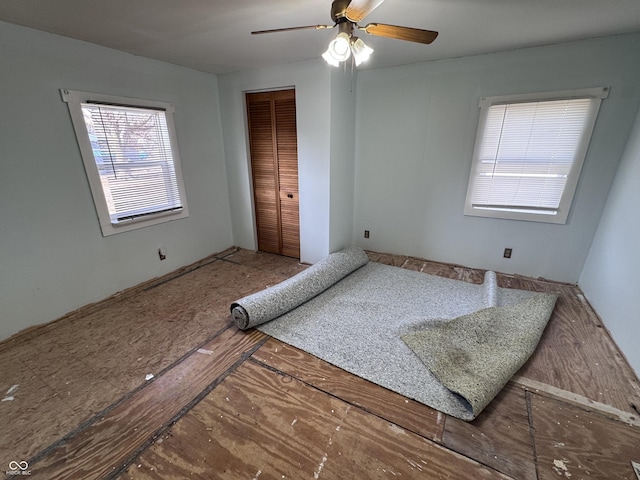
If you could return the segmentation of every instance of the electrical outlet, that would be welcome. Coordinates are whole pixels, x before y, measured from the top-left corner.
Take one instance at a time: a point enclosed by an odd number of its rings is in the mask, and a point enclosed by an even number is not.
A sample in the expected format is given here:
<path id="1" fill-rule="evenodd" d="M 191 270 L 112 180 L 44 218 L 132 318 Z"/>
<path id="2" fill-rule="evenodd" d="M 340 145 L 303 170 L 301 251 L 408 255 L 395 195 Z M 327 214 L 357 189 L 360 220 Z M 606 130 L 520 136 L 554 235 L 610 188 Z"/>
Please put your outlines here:
<path id="1" fill-rule="evenodd" d="M 370 236 L 370 231 L 368 230 L 364 230 L 364 238 L 367 238 L 367 240 Z"/>
<path id="2" fill-rule="evenodd" d="M 512 254 L 512 248 L 505 248 L 504 250 L 503 257 L 508 259 L 511 258 Z"/>

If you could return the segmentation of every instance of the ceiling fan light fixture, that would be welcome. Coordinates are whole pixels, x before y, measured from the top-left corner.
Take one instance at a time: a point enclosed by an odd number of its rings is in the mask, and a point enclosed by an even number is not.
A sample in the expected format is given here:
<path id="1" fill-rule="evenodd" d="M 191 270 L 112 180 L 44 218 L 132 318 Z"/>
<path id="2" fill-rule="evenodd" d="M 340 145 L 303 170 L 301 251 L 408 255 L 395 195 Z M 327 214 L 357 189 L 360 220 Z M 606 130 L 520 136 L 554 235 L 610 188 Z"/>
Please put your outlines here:
<path id="1" fill-rule="evenodd" d="M 330 64 L 334 66 L 338 66 L 340 62 L 347 60 L 351 54 L 351 43 L 349 35 L 347 33 L 341 32 L 331 41 L 327 50 L 323 55 L 323 58 Z"/>
<path id="2" fill-rule="evenodd" d="M 332 0 L 331 9 L 331 18 L 334 22 L 333 26 L 327 25 L 310 25 L 266 30 L 252 31 L 251 34 L 259 34 L 309 29 L 321 29 L 338 28 L 339 33 L 329 44 L 327 51 L 321 56 L 332 66 L 339 67 L 340 63 L 349 59 L 353 55 L 352 65 L 358 66 L 367 60 L 374 51 L 353 34 L 357 30 L 364 30 L 366 34 L 424 44 L 431 44 L 437 37 L 439 32 L 415 28 L 379 23 L 370 23 L 363 27 L 359 26 L 359 22 L 386 0 Z"/>
<path id="3" fill-rule="evenodd" d="M 333 57 L 330 50 L 328 49 L 322 56 L 326 62 L 332 66 L 337 67 L 339 66 L 340 62 Z"/>
<path id="4" fill-rule="evenodd" d="M 374 50 L 370 47 L 365 44 L 360 38 L 354 37 L 354 40 L 351 45 L 351 49 L 353 54 L 356 66 L 358 66 L 362 63 L 368 60 Z"/>

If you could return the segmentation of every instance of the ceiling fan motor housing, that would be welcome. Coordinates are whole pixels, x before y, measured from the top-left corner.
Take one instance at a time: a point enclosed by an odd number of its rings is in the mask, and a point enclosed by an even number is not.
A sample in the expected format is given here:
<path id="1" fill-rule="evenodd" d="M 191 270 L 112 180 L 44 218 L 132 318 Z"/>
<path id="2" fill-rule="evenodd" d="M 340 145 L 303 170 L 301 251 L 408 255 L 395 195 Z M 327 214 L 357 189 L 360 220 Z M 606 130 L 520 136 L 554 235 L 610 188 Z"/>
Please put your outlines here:
<path id="1" fill-rule="evenodd" d="M 333 21 L 337 24 L 346 21 L 351 21 L 347 18 L 346 13 L 347 8 L 349 5 L 351 0 L 333 0 L 331 8 L 331 17 Z"/>

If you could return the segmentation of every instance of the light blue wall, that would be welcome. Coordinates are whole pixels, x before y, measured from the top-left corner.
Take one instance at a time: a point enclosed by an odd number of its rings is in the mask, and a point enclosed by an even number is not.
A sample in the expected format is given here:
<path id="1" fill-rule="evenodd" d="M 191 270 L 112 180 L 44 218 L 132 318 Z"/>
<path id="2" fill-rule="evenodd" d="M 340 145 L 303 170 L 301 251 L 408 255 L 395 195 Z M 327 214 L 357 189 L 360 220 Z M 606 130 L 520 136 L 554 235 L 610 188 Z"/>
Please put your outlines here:
<path id="1" fill-rule="evenodd" d="M 354 241 L 366 248 L 569 282 L 578 280 L 634 367 L 640 369 L 634 340 L 640 337 L 637 296 L 638 232 L 637 214 L 640 143 L 640 119 L 629 137 L 640 103 L 640 34 L 629 35 L 401 67 L 358 72 L 357 80 L 330 69 L 320 60 L 217 77 L 0 22 L 1 107 L 0 112 L 0 274 L 0 340 L 24 328 L 53 319 L 72 310 L 236 244 L 251 249 L 256 247 L 246 130 L 244 92 L 294 86 L 297 94 L 301 204 L 302 261 L 311 263 Z M 610 98 L 604 100 L 567 226 L 466 217 L 462 213 L 478 116 L 478 98 L 485 96 L 587 87 L 611 86 Z M 58 95 L 63 88 L 174 102 L 177 133 L 191 217 L 110 237 L 102 237 L 67 108 Z M 598 222 L 625 146 L 626 151 L 599 228 Z M 168 261 L 158 261 L 157 246 L 167 247 Z M 512 260 L 501 259 L 504 247 L 514 248 Z M 364 228 L 372 231 L 369 241 L 362 238 Z"/>
<path id="2" fill-rule="evenodd" d="M 331 252 L 352 245 L 355 125 L 355 71 L 331 68 L 321 59 L 282 66 L 241 72 L 221 76 L 219 82 L 234 238 L 236 245 L 250 249 L 257 249 L 246 118 L 245 92 L 271 90 L 294 86 L 296 93 L 299 176 L 301 262 L 315 263 Z"/>
<path id="3" fill-rule="evenodd" d="M 52 320 L 83 305 L 100 300 L 114 293 L 198 260 L 233 245 L 216 80 L 215 76 L 0 22 L 0 206 L 0 340 L 24 328 Z M 175 104 L 175 123 L 190 214 L 189 218 L 106 237 L 102 236 L 68 110 L 59 93 L 60 88 L 71 89 L 170 102 Z M 159 245 L 166 246 L 168 259 L 160 263 L 157 252 Z"/>
<path id="4" fill-rule="evenodd" d="M 329 234 L 330 244 L 329 249 L 331 253 L 352 245 L 355 169 L 355 126 L 356 72 L 348 68 L 331 68 L 331 123 L 330 144 L 331 148 L 330 161 L 330 227 Z"/>
<path id="5" fill-rule="evenodd" d="M 399 67 L 359 72 L 357 89 L 356 154 L 354 238 L 362 246 L 371 250 L 413 255 L 434 260 L 568 282 L 577 282 L 585 260 L 640 101 L 640 35 L 635 34 Z M 478 100 L 483 96 L 562 90 L 606 85 L 611 88 L 609 98 L 603 101 L 567 225 L 556 225 L 463 216 L 463 210 L 479 113 Z M 513 256 L 509 261 L 501 256 L 505 247 L 513 247 Z M 362 239 L 365 228 L 371 231 L 370 240 Z"/>
<path id="6" fill-rule="evenodd" d="M 638 210 L 640 206 L 640 112 L 639 112 L 624 155 L 620 164 L 599 225 L 579 282 L 586 296 L 601 317 L 617 343 L 636 372 L 640 375 L 640 348 L 638 343 L 640 335 L 640 214 Z"/>
<path id="7" fill-rule="evenodd" d="M 284 66 L 248 71 L 220 76 L 219 85 L 220 93 L 234 241 L 236 245 L 253 250 L 257 248 L 246 118 L 245 93 L 250 91 L 271 90 L 294 86 L 296 93 L 300 205 L 300 224 L 301 262 L 314 263 L 329 254 L 330 179 L 330 137 L 331 93 L 330 70 L 321 59 Z"/>

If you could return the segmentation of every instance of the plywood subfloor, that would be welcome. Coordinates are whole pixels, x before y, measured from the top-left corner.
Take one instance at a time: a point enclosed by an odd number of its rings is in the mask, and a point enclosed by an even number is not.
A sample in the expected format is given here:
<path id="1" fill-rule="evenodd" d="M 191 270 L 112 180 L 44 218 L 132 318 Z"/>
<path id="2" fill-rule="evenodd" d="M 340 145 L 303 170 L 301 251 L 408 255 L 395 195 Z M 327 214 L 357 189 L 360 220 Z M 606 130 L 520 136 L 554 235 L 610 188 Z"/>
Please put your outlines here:
<path id="1" fill-rule="evenodd" d="M 536 479 L 569 478 L 636 479 L 630 461 L 640 462 L 639 382 L 577 287 L 515 276 L 498 275 L 500 286 L 559 293 L 559 301 L 537 351 L 518 374 L 474 422 L 462 422 L 347 373 L 312 356 L 255 331 L 239 332 L 231 322 L 227 308 L 233 300 L 278 282 L 306 268 L 289 258 L 231 248 L 182 270 L 83 309 L 53 323 L 26 332 L 0 344 L 0 401 L 0 462 L 27 461 L 33 478 L 281 479 L 286 478 L 491 478 Z M 477 283 L 481 283 L 485 272 L 413 258 L 369 252 L 374 261 Z"/>

